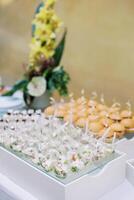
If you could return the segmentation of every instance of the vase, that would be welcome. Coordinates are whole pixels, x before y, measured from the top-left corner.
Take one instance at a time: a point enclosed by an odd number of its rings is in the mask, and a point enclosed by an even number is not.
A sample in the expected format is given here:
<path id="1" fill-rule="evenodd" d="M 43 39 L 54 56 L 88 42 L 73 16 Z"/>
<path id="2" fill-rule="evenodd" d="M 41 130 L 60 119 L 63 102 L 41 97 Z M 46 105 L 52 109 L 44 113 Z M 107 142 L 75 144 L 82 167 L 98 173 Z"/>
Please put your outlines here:
<path id="1" fill-rule="evenodd" d="M 50 101 L 51 93 L 47 90 L 42 96 L 38 97 L 33 97 L 28 94 L 24 93 L 24 100 L 26 104 L 27 107 L 31 109 L 38 110 L 36 109 L 40 109 L 42 110 L 50 105 Z"/>

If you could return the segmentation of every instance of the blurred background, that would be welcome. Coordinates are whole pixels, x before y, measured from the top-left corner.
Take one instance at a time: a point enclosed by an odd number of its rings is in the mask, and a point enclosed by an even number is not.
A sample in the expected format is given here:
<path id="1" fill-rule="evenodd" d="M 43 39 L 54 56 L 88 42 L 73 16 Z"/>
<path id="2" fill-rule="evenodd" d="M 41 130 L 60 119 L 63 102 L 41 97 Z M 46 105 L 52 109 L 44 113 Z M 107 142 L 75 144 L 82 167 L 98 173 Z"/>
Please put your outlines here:
<path id="1" fill-rule="evenodd" d="M 69 73 L 71 77 L 71 82 L 69 87 L 71 91 L 75 92 L 76 96 L 80 94 L 80 91 L 83 87 L 88 95 L 91 91 L 96 91 L 100 94 L 103 93 L 107 101 L 110 102 L 115 99 L 123 103 L 129 100 L 134 104 L 134 95 L 133 91 L 134 87 L 134 13 L 134 0 L 59 0 L 57 4 L 57 11 L 65 23 L 68 28 L 68 33 L 65 53 L 62 62 Z M 0 0 L 0 75 L 3 79 L 5 84 L 12 84 L 22 76 L 23 72 L 23 64 L 27 63 L 28 59 L 30 37 L 31 31 L 31 23 L 34 11 L 40 0 Z"/>

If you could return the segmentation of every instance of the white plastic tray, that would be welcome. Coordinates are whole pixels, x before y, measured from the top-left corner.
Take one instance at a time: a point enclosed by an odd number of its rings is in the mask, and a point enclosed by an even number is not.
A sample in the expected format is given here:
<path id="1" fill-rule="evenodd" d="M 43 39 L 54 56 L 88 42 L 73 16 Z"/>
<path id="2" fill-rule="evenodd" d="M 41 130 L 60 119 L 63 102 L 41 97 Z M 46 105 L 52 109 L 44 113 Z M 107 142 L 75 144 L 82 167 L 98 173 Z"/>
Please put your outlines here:
<path id="1" fill-rule="evenodd" d="M 117 144 L 117 148 L 118 150 L 126 153 L 127 160 L 126 165 L 126 177 L 129 182 L 134 186 L 134 138 L 133 138 L 129 140 L 127 139 L 123 139 L 119 142 Z"/>
<path id="2" fill-rule="evenodd" d="M 128 140 L 128 139 L 125 138 L 121 140 L 116 144 L 116 149 L 119 151 L 123 152 L 127 154 L 127 160 L 132 159 L 134 159 L 134 138 Z"/>
<path id="3" fill-rule="evenodd" d="M 110 191 L 124 181 L 125 177 L 125 171 L 126 155 L 122 153 L 118 152 L 118 157 L 110 162 L 102 168 L 92 174 L 88 174 L 66 185 L 61 183 L 44 173 L 40 171 L 34 167 L 1 147 L 0 148 L 0 173 L 4 175 L 14 182 L 17 185 L 32 195 L 39 200 L 82 200 L 82 199 L 87 200 L 91 199 L 92 200 L 96 200 L 104 194 Z"/>
<path id="4" fill-rule="evenodd" d="M 126 177 L 129 182 L 134 186 L 134 159 L 129 160 L 127 162 L 126 173 Z"/>

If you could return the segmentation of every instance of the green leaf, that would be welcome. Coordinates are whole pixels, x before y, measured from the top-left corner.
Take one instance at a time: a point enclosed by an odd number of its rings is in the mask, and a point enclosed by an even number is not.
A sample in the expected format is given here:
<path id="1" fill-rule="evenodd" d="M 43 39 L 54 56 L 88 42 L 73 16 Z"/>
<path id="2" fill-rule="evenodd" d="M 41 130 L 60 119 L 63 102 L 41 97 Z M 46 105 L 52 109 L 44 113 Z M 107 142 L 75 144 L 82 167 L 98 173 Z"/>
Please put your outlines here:
<path id="1" fill-rule="evenodd" d="M 65 31 L 62 38 L 60 42 L 55 50 L 55 53 L 53 57 L 55 61 L 55 66 L 58 66 L 59 65 L 62 58 L 65 46 L 66 37 L 67 33 L 67 30 L 65 30 Z"/>
<path id="2" fill-rule="evenodd" d="M 48 88 L 50 91 L 57 90 L 58 90 L 59 94 L 62 96 L 66 96 L 68 93 L 67 84 L 69 83 L 70 79 L 69 75 L 68 74 L 64 69 L 63 67 L 56 67 L 58 68 L 54 69 L 51 75 L 51 76 L 48 81 Z"/>
<path id="3" fill-rule="evenodd" d="M 22 79 L 24 80 L 19 81 L 13 86 L 11 90 L 3 94 L 3 96 L 11 96 L 17 91 L 25 88 L 28 83 L 28 80 Z"/>
<path id="4" fill-rule="evenodd" d="M 43 77 L 45 77 L 46 78 L 48 74 L 49 74 L 51 70 L 49 68 L 47 69 L 43 72 Z"/>

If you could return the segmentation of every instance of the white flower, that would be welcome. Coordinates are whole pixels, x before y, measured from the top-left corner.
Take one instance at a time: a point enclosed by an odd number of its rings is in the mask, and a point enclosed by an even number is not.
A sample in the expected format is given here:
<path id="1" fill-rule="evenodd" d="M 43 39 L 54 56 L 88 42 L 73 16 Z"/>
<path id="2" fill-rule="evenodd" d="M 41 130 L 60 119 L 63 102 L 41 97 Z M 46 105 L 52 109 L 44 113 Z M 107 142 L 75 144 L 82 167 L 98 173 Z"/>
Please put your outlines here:
<path id="1" fill-rule="evenodd" d="M 31 96 L 38 97 L 44 94 L 46 91 L 47 84 L 45 78 L 44 78 L 40 76 L 41 77 L 33 77 L 31 81 L 28 85 L 27 87 L 28 91 L 28 92 Z"/>

